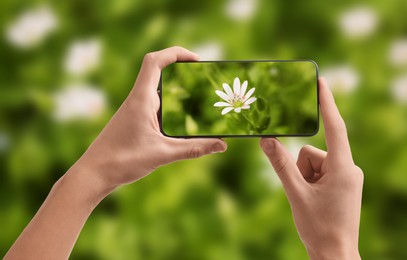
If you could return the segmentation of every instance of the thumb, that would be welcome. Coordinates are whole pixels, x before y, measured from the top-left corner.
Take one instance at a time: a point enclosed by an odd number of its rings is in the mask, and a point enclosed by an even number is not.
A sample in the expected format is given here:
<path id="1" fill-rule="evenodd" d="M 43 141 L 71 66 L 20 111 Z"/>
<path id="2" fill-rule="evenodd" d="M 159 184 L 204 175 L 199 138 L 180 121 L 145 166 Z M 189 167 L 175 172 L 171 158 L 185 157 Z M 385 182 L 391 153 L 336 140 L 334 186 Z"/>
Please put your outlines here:
<path id="1" fill-rule="evenodd" d="M 176 139 L 170 138 L 170 144 L 172 147 L 171 155 L 169 155 L 171 161 L 175 161 L 179 160 L 188 159 L 198 158 L 202 156 L 214 153 L 224 152 L 227 148 L 227 144 L 221 139 L 215 139 L 217 138 L 209 139 L 202 138 L 196 139 Z"/>
<path id="2" fill-rule="evenodd" d="M 289 153 L 281 143 L 277 139 L 273 138 L 262 138 L 260 144 L 262 149 L 270 161 L 274 169 L 282 183 L 287 194 L 288 195 L 294 192 L 295 193 L 302 188 L 304 183 L 306 183 L 295 162 Z"/>

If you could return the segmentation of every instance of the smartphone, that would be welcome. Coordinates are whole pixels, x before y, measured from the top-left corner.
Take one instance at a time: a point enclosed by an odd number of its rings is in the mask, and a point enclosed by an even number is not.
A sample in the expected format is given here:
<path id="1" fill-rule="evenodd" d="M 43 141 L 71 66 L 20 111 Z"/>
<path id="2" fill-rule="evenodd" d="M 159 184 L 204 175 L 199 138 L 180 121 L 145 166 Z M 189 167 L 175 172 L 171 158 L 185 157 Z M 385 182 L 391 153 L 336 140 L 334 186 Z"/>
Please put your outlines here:
<path id="1" fill-rule="evenodd" d="M 160 116 L 160 125 L 161 131 L 165 136 L 182 138 L 197 137 L 254 137 L 299 136 L 311 136 L 317 134 L 319 127 L 318 84 L 318 66 L 313 60 L 261 60 L 259 61 L 219 61 L 177 62 L 168 66 L 162 70 L 159 91 L 161 101 Z"/>

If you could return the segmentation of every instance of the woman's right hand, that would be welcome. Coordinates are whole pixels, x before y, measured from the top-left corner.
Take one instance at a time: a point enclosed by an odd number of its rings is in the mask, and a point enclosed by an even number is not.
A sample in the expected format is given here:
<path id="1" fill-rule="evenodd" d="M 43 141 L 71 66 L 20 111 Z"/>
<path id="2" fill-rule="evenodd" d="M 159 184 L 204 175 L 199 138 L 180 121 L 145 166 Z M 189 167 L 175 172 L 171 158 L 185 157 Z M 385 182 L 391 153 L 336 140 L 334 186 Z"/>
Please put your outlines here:
<path id="1" fill-rule="evenodd" d="M 319 98 L 321 111 L 324 124 L 326 141 L 328 151 L 326 152 L 309 145 L 304 146 L 300 152 L 297 163 L 293 159 L 289 153 L 277 139 L 264 137 L 261 141 L 261 146 L 274 168 L 282 183 L 290 204 L 295 224 L 300 237 L 304 244 L 311 259 L 360 259 L 358 248 L 358 240 L 363 180 L 363 172 L 353 161 L 345 124 L 336 106 L 333 96 L 324 79 L 319 79 Z"/>

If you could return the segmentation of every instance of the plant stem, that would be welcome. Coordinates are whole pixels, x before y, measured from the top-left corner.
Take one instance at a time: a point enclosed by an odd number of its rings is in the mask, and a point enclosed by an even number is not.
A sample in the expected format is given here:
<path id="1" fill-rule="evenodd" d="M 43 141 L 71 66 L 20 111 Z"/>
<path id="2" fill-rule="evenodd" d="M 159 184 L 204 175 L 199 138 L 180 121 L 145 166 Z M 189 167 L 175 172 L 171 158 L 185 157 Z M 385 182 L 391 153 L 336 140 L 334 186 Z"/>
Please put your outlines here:
<path id="1" fill-rule="evenodd" d="M 241 114 L 246 121 L 254 128 L 257 129 L 258 128 L 247 116 L 243 113 Z"/>
<path id="2" fill-rule="evenodd" d="M 218 89 L 217 85 L 218 86 L 216 82 L 211 75 L 208 70 L 206 66 L 204 66 L 206 74 L 206 76 L 211 84 L 212 84 L 213 88 L 217 90 Z"/>

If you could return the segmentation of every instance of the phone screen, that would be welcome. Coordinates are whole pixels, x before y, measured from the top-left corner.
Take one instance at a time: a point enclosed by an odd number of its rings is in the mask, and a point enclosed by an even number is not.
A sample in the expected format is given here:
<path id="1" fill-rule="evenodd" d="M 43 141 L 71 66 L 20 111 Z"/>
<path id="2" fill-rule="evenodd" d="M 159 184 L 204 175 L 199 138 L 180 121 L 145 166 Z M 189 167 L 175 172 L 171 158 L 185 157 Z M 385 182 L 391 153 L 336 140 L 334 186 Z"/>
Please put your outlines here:
<path id="1" fill-rule="evenodd" d="M 318 93 L 318 71 L 316 63 L 310 60 L 297 60 L 293 61 L 236 61 L 196 62 L 175 62 L 162 70 L 160 89 L 161 104 L 160 115 L 160 127 L 164 135 L 175 137 L 231 137 L 264 136 L 310 136 L 317 133 L 319 126 Z"/>

